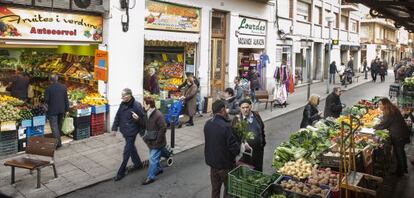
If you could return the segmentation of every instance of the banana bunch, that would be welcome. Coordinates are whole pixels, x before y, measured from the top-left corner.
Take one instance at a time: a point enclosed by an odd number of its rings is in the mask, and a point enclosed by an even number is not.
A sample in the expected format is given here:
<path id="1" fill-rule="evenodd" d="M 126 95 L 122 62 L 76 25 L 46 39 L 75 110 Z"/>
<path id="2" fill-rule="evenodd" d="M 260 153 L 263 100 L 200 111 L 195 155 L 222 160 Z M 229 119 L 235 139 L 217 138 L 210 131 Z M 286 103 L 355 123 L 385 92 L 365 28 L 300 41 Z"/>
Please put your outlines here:
<path id="1" fill-rule="evenodd" d="M 94 106 L 98 106 L 107 104 L 107 100 L 100 95 L 101 94 L 95 93 L 93 93 L 88 95 L 83 99 L 81 101 L 82 104 L 86 104 Z"/>

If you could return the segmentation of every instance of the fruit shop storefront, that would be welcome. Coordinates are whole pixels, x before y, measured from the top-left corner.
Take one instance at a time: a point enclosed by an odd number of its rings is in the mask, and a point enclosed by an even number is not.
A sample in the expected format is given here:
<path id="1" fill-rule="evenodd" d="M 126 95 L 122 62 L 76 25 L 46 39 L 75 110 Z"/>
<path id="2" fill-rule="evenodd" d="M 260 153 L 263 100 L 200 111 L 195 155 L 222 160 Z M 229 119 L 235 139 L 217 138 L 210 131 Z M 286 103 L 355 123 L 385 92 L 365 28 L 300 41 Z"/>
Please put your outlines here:
<path id="1" fill-rule="evenodd" d="M 166 113 L 168 104 L 170 104 L 182 94 L 178 87 L 185 82 L 185 73 L 191 73 L 197 76 L 197 48 L 200 36 L 200 9 L 196 8 L 154 1 L 146 1 L 145 27 L 144 70 L 144 96 L 153 96 L 156 100 L 156 105 L 164 113 Z"/>
<path id="2" fill-rule="evenodd" d="M 59 78 L 59 82 L 65 84 L 68 90 L 68 95 L 70 106 L 70 116 L 72 117 L 74 126 L 72 130 L 66 130 L 62 139 L 62 143 L 85 138 L 103 133 L 106 128 L 106 122 L 107 100 L 99 93 L 105 90 L 98 90 L 98 84 L 105 84 L 105 79 L 107 75 L 107 55 L 105 51 L 98 50 L 98 44 L 102 42 L 103 18 L 99 15 L 80 13 L 70 13 L 5 6 L 0 6 L 0 107 L 0 121 L 1 125 L 0 146 L 0 155 L 10 154 L 18 150 L 23 151 L 27 140 L 31 136 L 51 136 L 51 131 L 45 115 L 44 98 L 44 91 L 50 83 L 49 78 L 51 74 L 56 74 Z M 23 78 L 29 82 L 27 96 L 14 96 L 13 91 L 13 82 L 18 78 Z"/>

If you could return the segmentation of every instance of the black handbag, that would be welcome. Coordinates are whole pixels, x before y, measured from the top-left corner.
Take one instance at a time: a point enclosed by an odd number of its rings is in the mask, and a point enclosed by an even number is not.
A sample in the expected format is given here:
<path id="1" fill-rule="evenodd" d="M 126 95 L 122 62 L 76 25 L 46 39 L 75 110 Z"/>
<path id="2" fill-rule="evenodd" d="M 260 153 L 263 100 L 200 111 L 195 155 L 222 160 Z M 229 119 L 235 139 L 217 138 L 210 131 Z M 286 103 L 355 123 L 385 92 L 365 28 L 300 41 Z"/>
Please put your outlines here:
<path id="1" fill-rule="evenodd" d="M 158 131 L 153 131 L 145 130 L 145 132 L 143 136 L 142 137 L 143 139 L 148 141 L 152 141 L 156 140 L 158 135 Z"/>

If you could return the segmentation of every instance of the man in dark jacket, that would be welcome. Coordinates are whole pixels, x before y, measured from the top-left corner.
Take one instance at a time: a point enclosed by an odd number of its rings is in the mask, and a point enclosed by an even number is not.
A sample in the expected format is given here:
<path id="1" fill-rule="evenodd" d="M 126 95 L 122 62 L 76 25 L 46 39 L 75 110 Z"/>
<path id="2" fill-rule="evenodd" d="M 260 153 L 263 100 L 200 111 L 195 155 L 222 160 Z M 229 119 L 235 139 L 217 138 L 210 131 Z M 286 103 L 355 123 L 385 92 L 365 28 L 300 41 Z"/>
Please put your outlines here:
<path id="1" fill-rule="evenodd" d="M 336 66 L 336 62 L 334 61 L 330 64 L 329 73 L 329 84 L 333 83 L 334 85 L 335 83 L 335 73 L 339 72 L 338 71 Z"/>
<path id="2" fill-rule="evenodd" d="M 339 117 L 341 112 L 342 112 L 342 104 L 340 98 L 342 91 L 340 87 L 335 87 L 332 93 L 327 96 L 324 111 L 324 116 L 325 118 L 330 117 L 338 118 Z"/>
<path id="3" fill-rule="evenodd" d="M 46 88 L 45 93 L 45 101 L 48 107 L 47 114 L 51 129 L 53 134 L 56 139 L 57 143 L 57 148 L 61 147 L 61 129 L 62 127 L 64 114 L 69 111 L 69 104 L 66 86 L 58 82 L 58 75 L 51 75 L 50 79 L 52 83 Z"/>
<path id="4" fill-rule="evenodd" d="M 380 60 L 376 59 L 371 63 L 371 75 L 374 83 L 375 81 L 376 83 L 377 74 L 378 76 L 379 65 L 379 61 Z"/>
<path id="5" fill-rule="evenodd" d="M 23 75 L 21 67 L 20 69 L 19 67 L 15 76 L 14 76 L 10 85 L 11 95 L 12 96 L 19 99 L 23 101 L 26 101 L 28 98 L 28 90 L 30 79 L 25 75 Z"/>
<path id="6" fill-rule="evenodd" d="M 235 166 L 235 158 L 240 152 L 240 145 L 233 133 L 231 125 L 225 118 L 227 117 L 225 108 L 225 104 L 222 100 L 217 100 L 212 104 L 212 108 L 214 116 L 213 118 L 207 121 L 204 127 L 205 147 L 204 153 L 205 155 L 205 161 L 208 166 L 210 166 L 210 176 L 212 187 L 212 198 L 219 198 L 222 184 L 224 184 L 224 197 L 228 197 L 227 190 L 227 176 L 228 172 L 232 170 Z"/>
<path id="7" fill-rule="evenodd" d="M 114 122 L 112 128 L 114 137 L 119 128 L 125 140 L 125 145 L 123 155 L 123 160 L 116 177 L 113 180 L 118 181 L 120 180 L 125 176 L 126 168 L 129 158 L 131 158 L 134 164 L 133 170 L 139 169 L 143 166 L 135 146 L 135 142 L 137 134 L 141 131 L 143 127 L 139 124 L 139 120 L 144 118 L 145 114 L 143 110 L 142 106 L 132 95 L 132 91 L 126 87 L 122 92 L 122 102 L 116 114 Z"/>
<path id="8" fill-rule="evenodd" d="M 250 165 L 254 166 L 254 169 L 258 171 L 262 171 L 263 167 L 263 163 L 264 149 L 266 143 L 265 134 L 264 127 L 265 129 L 264 123 L 260 116 L 258 112 L 252 111 L 252 104 L 249 99 L 245 99 L 240 102 L 240 112 L 241 110 L 240 118 L 248 123 L 248 130 L 254 133 L 254 138 L 250 140 L 247 140 L 247 142 L 253 150 L 252 156 L 244 155 L 240 161 Z"/>

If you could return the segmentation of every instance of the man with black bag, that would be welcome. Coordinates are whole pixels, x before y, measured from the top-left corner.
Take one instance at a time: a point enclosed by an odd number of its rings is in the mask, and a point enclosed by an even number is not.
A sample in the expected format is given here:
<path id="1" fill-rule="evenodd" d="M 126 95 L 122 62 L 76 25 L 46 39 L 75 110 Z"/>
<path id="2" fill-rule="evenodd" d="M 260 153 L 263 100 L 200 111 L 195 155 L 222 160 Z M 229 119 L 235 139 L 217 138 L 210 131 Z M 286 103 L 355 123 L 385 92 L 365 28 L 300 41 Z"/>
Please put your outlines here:
<path id="1" fill-rule="evenodd" d="M 135 146 L 135 142 L 138 132 L 142 131 L 143 127 L 140 125 L 139 120 L 144 118 L 145 114 L 143 110 L 142 105 L 132 96 L 132 92 L 130 88 L 125 88 L 122 92 L 122 101 L 116 114 L 114 122 L 112 127 L 113 135 L 114 136 L 116 135 L 116 131 L 119 129 L 125 140 L 125 145 L 123 153 L 123 160 L 121 165 L 116 176 L 114 177 L 114 181 L 119 181 L 124 177 L 126 172 L 126 168 L 129 158 L 131 158 L 134 164 L 132 170 L 139 169 L 143 167 L 142 163 Z"/>

